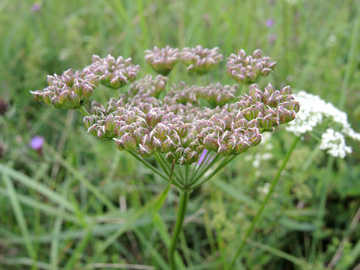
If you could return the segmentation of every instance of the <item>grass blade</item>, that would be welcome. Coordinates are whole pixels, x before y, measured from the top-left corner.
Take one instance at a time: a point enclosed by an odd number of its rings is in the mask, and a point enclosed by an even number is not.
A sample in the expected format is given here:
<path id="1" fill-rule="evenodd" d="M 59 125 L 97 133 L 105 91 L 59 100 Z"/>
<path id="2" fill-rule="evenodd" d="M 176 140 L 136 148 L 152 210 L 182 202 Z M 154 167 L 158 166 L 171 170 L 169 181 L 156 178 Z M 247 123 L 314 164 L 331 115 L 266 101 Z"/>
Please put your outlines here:
<path id="1" fill-rule="evenodd" d="M 29 177 L 19 172 L 15 171 L 15 170 L 4 165 L 0 164 L 0 171 L 4 176 L 7 175 L 16 180 L 22 184 L 40 193 L 49 199 L 59 204 L 60 205 L 64 205 L 64 206 L 67 210 L 74 211 L 74 207 L 63 197 L 58 194 L 47 187 L 34 181 Z"/>
<path id="2" fill-rule="evenodd" d="M 34 264 L 36 260 L 36 253 L 33 245 L 30 239 L 30 237 L 28 227 L 21 207 L 19 201 L 18 201 L 16 192 L 12 182 L 8 175 L 4 174 L 3 177 L 7 191 L 9 195 L 10 202 L 14 212 L 17 222 L 19 226 L 24 239 L 25 244 L 27 251 L 29 255 L 33 260 Z M 34 266 L 36 270 L 36 268 L 35 264 L 32 265 Z"/>

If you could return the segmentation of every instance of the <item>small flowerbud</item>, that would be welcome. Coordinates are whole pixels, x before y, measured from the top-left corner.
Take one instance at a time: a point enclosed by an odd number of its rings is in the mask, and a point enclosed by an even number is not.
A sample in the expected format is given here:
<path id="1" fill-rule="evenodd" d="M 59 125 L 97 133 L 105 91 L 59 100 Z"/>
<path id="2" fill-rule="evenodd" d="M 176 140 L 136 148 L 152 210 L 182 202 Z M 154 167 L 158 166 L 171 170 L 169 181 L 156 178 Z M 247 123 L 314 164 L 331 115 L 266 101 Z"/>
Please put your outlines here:
<path id="1" fill-rule="evenodd" d="M 108 130 L 113 131 L 115 129 L 116 125 L 115 119 L 112 115 L 108 115 L 106 118 L 105 123 L 105 129 Z"/>
<path id="2" fill-rule="evenodd" d="M 173 162 L 175 159 L 175 154 L 174 156 L 173 152 L 168 152 L 165 157 L 168 162 L 173 163 Z"/>
<path id="3" fill-rule="evenodd" d="M 124 135 L 121 138 L 121 140 L 125 149 L 128 150 L 134 150 L 136 147 L 136 141 L 133 136 L 128 133 Z"/>
<path id="4" fill-rule="evenodd" d="M 144 158 L 150 157 L 154 152 L 152 148 L 150 146 L 146 145 L 139 144 L 139 148 L 138 153 Z"/>
<path id="5" fill-rule="evenodd" d="M 262 117 L 257 118 L 260 125 L 263 129 L 268 130 L 272 130 L 272 126 L 273 128 L 276 124 L 276 121 L 272 115 L 266 115 L 266 116 L 262 118 Z"/>
<path id="6" fill-rule="evenodd" d="M 175 150 L 174 154 L 176 159 L 179 160 L 183 155 L 183 153 L 185 149 L 183 147 L 179 147 Z"/>
<path id="7" fill-rule="evenodd" d="M 273 87 L 271 83 L 269 83 L 265 88 L 264 94 L 266 97 L 270 96 L 275 92 L 275 88 Z"/>
<path id="8" fill-rule="evenodd" d="M 243 153 L 247 151 L 251 145 L 247 140 L 243 139 L 241 139 L 241 141 L 240 139 L 233 150 L 234 155 L 235 154 L 239 154 Z"/>
<path id="9" fill-rule="evenodd" d="M 267 77 L 273 70 L 269 68 L 265 68 L 261 70 L 261 74 L 265 77 Z"/>
<path id="10" fill-rule="evenodd" d="M 281 107 L 282 107 L 288 110 L 292 110 L 296 112 L 298 112 L 300 108 L 299 102 L 295 101 L 290 101 L 292 102 L 285 102 L 281 103 Z"/>
<path id="11" fill-rule="evenodd" d="M 242 113 L 246 119 L 247 120 L 249 121 L 254 119 L 257 118 L 257 117 L 259 113 L 263 113 L 264 109 L 264 104 L 262 103 L 257 103 L 248 108 L 243 110 Z"/>
<path id="12" fill-rule="evenodd" d="M 161 117 L 155 112 L 153 111 L 151 111 L 146 114 L 146 121 L 149 126 L 154 127 L 161 121 Z"/>
<path id="13" fill-rule="evenodd" d="M 287 109 L 280 106 L 279 107 L 277 111 L 279 119 L 281 124 L 287 123 L 295 119 L 296 115 L 295 111 L 292 110 L 292 111 L 287 110 Z"/>
<path id="14" fill-rule="evenodd" d="M 222 156 L 228 156 L 230 154 L 231 150 L 231 146 L 224 143 L 220 143 L 218 149 L 217 148 L 217 153 Z"/>
<path id="15" fill-rule="evenodd" d="M 245 132 L 245 136 L 249 139 L 247 140 L 253 145 L 251 146 L 255 146 L 257 145 L 261 142 L 262 136 L 259 132 L 257 128 L 251 128 Z"/>
<path id="16" fill-rule="evenodd" d="M 244 118 L 243 118 L 237 121 L 236 122 L 234 126 L 237 129 L 247 129 L 248 122 L 249 121 Z"/>
<path id="17" fill-rule="evenodd" d="M 184 151 L 184 155 L 185 159 L 184 163 L 187 164 L 191 164 L 197 162 L 199 160 L 199 156 L 197 152 L 190 149 L 191 148 L 186 148 Z"/>
<path id="18" fill-rule="evenodd" d="M 181 138 L 185 138 L 187 135 L 191 126 L 189 123 L 185 123 L 187 124 L 182 124 L 177 128 L 177 132 L 180 137 Z"/>
<path id="19" fill-rule="evenodd" d="M 253 53 L 253 55 L 252 53 L 253 58 L 257 59 L 261 58 L 262 51 L 260 49 L 256 49 Z"/>
<path id="20" fill-rule="evenodd" d="M 140 127 L 136 129 L 135 128 L 133 135 L 135 139 L 137 144 L 140 142 L 147 133 L 147 129 L 143 128 L 144 127 Z"/>
<path id="21" fill-rule="evenodd" d="M 133 111 L 129 111 L 124 117 L 124 122 L 128 125 L 133 124 L 131 123 L 135 122 L 136 118 L 135 112 Z"/>
<path id="22" fill-rule="evenodd" d="M 76 105 L 81 104 L 81 99 L 79 95 L 74 92 L 71 92 L 69 98 L 69 102 L 73 108 L 73 106 L 78 106 Z"/>
<path id="23" fill-rule="evenodd" d="M 260 128 L 260 127 L 259 123 L 257 119 L 254 119 L 250 121 L 247 123 L 247 128 Z"/>
<path id="24" fill-rule="evenodd" d="M 114 139 L 116 143 L 116 148 L 121 151 L 123 151 L 125 148 L 121 139 L 117 139 L 115 137 Z"/>
<path id="25" fill-rule="evenodd" d="M 291 95 L 292 93 L 290 86 L 286 86 L 280 89 L 280 94 L 283 95 Z"/>
<path id="26" fill-rule="evenodd" d="M 161 145 L 162 149 L 162 151 L 166 153 L 167 152 L 174 151 L 176 149 L 176 145 L 170 137 L 167 137 L 167 139 L 165 139 Z"/>
<path id="27" fill-rule="evenodd" d="M 89 127 L 93 125 L 95 121 L 93 116 L 86 116 L 83 118 L 83 122 L 86 129 L 87 129 L 91 128 Z"/>
<path id="28" fill-rule="evenodd" d="M 64 91 L 59 95 L 58 100 L 60 104 L 66 107 L 67 103 L 70 103 L 70 92 L 66 90 Z"/>
<path id="29" fill-rule="evenodd" d="M 217 140 L 214 139 L 211 135 L 207 135 L 204 139 L 203 143 L 205 148 L 206 149 L 210 151 L 217 151 L 219 147 Z"/>

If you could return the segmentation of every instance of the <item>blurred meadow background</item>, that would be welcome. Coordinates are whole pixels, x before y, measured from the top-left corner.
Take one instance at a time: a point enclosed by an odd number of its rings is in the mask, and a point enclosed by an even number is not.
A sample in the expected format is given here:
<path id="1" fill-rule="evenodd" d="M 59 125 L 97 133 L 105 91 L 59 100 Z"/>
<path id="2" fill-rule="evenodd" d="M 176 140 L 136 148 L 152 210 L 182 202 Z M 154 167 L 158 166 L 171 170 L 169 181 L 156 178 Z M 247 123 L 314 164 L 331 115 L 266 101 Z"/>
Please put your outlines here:
<path id="1" fill-rule="evenodd" d="M 113 142 L 102 142 L 86 132 L 79 111 L 56 110 L 36 103 L 29 91 L 46 88 L 46 76 L 72 69 L 80 69 L 91 63 L 92 54 L 130 57 L 141 66 L 140 78 L 148 73 L 155 74 L 144 61 L 144 50 L 168 45 L 180 48 L 199 45 L 209 48 L 219 47 L 225 58 L 243 48 L 248 54 L 258 48 L 277 62 L 275 72 L 258 83 L 263 87 L 270 81 L 277 89 L 288 84 L 295 91 L 303 90 L 316 95 L 345 111 L 355 131 L 360 131 L 360 2 L 355 0 L 261 0 L 217 1 L 195 0 L 122 1 L 118 0 L 56 0 L 40 1 L 0 0 L 0 9 L 0 201 L 0 269 L 165 269 L 169 269 L 166 256 L 178 201 L 178 192 L 172 188 L 159 213 L 144 212 L 144 205 L 165 188 L 164 183 L 127 153 L 117 151 Z M 311 136 L 305 136 L 293 153 L 259 222 L 243 250 L 242 259 L 236 262 L 234 269 L 266 270 L 287 270 L 360 269 L 360 165 L 359 142 L 348 140 L 354 152 L 343 159 L 330 157 L 326 152 L 318 149 L 319 141 Z M 296 137 L 280 126 L 266 143 L 238 157 L 210 181 L 192 193 L 177 254 L 179 269 L 224 269 L 234 255 L 245 232 L 249 227 L 288 149 Z M 204 77 L 204 83 L 218 82 L 233 84 L 222 61 L 221 66 Z M 178 65 L 170 76 L 171 84 L 183 80 L 193 83 L 182 65 Z M 30 144 L 35 135 L 45 138 L 42 147 L 36 149 Z M 104 103 L 104 96 L 96 93 L 93 98 Z"/>

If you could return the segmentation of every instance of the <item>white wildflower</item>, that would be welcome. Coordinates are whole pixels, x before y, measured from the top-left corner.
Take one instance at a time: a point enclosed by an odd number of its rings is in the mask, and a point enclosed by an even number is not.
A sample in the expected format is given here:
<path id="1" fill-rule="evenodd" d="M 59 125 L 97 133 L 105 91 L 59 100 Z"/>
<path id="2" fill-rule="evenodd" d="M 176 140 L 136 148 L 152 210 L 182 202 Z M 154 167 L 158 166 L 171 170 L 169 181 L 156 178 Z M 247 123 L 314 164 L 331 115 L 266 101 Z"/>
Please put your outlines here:
<path id="1" fill-rule="evenodd" d="M 333 34 L 329 36 L 326 41 L 325 45 L 328 47 L 334 47 L 336 45 L 337 39 L 336 35 Z"/>
<path id="2" fill-rule="evenodd" d="M 343 134 L 332 129 L 327 129 L 327 131 L 326 132 L 322 134 L 322 141 L 320 147 L 320 149 L 324 150 L 328 150 L 327 153 L 335 157 L 338 157 L 343 158 L 348 154 L 352 152 L 352 151 L 351 147 L 347 146 L 345 143 L 345 139 Z"/>
<path id="3" fill-rule="evenodd" d="M 322 136 L 321 149 L 329 149 L 328 153 L 336 157 L 345 157 L 347 153 L 351 153 L 351 148 L 345 145 L 345 136 L 348 136 L 355 140 L 360 141 L 360 133 L 358 133 L 353 130 L 348 122 L 346 113 L 336 108 L 333 104 L 325 102 L 318 96 L 307 93 L 301 90 L 298 94 L 294 94 L 295 98 L 300 102 L 301 108 L 296 117 L 295 121 L 290 122 L 286 128 L 286 130 L 293 133 L 297 136 L 300 136 L 305 133 L 311 131 L 325 120 L 327 120 L 335 126 L 339 126 L 340 130 L 336 131 L 333 129 L 328 129 Z"/>
<path id="4" fill-rule="evenodd" d="M 264 194 L 264 195 L 268 194 L 268 193 L 270 189 L 270 184 L 271 183 L 267 182 L 263 185 L 265 186 L 259 186 L 257 189 L 258 193 Z"/>

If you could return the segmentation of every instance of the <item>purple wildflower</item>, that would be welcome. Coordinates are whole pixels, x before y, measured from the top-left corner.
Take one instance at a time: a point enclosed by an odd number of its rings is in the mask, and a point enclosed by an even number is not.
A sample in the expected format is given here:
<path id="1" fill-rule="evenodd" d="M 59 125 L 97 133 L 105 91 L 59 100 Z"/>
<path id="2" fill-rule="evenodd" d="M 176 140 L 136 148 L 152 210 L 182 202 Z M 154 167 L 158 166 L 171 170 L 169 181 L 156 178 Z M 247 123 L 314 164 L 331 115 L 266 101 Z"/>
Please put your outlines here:
<path id="1" fill-rule="evenodd" d="M 30 141 L 30 147 L 35 150 L 37 151 L 41 151 L 44 143 L 44 137 L 36 135 L 36 136 L 33 137 Z"/>
<path id="2" fill-rule="evenodd" d="M 37 12 L 41 10 L 41 5 L 39 3 L 35 3 L 31 6 L 31 9 L 33 12 Z"/>
<path id="3" fill-rule="evenodd" d="M 272 20 L 271 18 L 267 20 L 265 25 L 267 25 L 265 26 L 269 28 L 273 27 L 275 22 L 273 18 Z"/>

